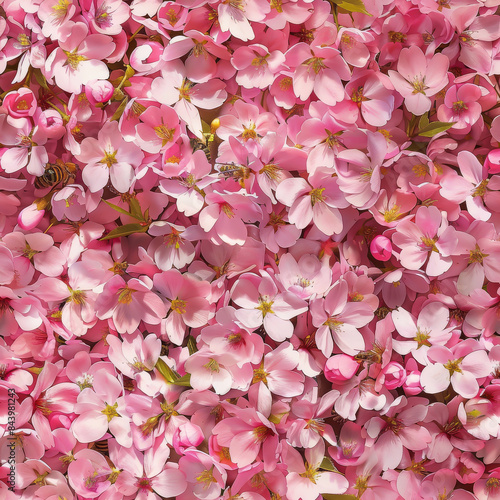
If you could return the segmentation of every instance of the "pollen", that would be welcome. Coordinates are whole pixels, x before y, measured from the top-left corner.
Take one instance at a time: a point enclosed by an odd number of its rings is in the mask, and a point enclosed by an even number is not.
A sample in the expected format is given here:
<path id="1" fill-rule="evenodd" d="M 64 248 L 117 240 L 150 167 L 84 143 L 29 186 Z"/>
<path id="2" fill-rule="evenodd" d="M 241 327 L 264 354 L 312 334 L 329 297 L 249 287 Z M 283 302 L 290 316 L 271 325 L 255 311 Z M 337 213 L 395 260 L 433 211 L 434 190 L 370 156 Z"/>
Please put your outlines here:
<path id="1" fill-rule="evenodd" d="M 253 433 L 255 440 L 256 444 L 264 441 L 272 432 L 267 426 L 263 425 L 262 425 L 255 428 L 254 429 L 252 433 Z"/>
<path id="2" fill-rule="evenodd" d="M 118 298 L 118 302 L 122 304 L 130 304 L 132 301 L 132 294 L 137 290 L 133 290 L 127 287 L 120 289 L 120 293 Z"/>
<path id="3" fill-rule="evenodd" d="M 245 5 L 243 0 L 223 0 L 222 4 L 229 5 L 229 6 L 239 10 L 244 11 L 244 9 Z"/>
<path id="4" fill-rule="evenodd" d="M 102 410 L 101 413 L 107 416 L 107 421 L 110 422 L 114 417 L 118 417 L 120 416 L 118 412 L 116 410 L 118 406 L 118 402 L 115 402 L 112 406 L 107 403 L 105 409 Z"/>
<path id="5" fill-rule="evenodd" d="M 418 327 L 417 330 L 416 335 L 413 340 L 417 342 L 418 346 L 417 349 L 418 349 L 424 345 L 429 347 L 432 345 L 431 344 L 428 340 L 430 336 L 428 331 L 423 330 L 425 331 L 421 331 Z"/>
<path id="6" fill-rule="evenodd" d="M 115 164 L 119 162 L 118 161 L 115 157 L 116 157 L 117 152 L 116 150 L 112 152 L 105 151 L 105 156 L 101 159 L 99 163 L 106 165 L 109 169 L 110 168 Z"/>
<path id="7" fill-rule="evenodd" d="M 488 182 L 489 182 L 489 179 L 485 179 L 477 186 L 472 194 L 473 198 L 478 196 L 482 197 L 486 194 Z"/>
<path id="8" fill-rule="evenodd" d="M 340 328 L 344 323 L 345 322 L 340 321 L 334 317 L 331 317 L 323 324 L 327 326 L 332 330 L 334 331 L 338 331 Z"/>
<path id="9" fill-rule="evenodd" d="M 175 10 L 171 8 L 166 13 L 165 17 L 166 19 L 172 27 L 179 21 L 179 18 L 176 11 Z"/>
<path id="10" fill-rule="evenodd" d="M 154 127 L 154 130 L 158 138 L 162 139 L 162 147 L 163 147 L 170 142 L 171 142 L 174 136 L 175 132 L 175 128 L 169 128 L 165 125 L 164 124 Z"/>
<path id="11" fill-rule="evenodd" d="M 274 212 L 272 212 L 269 217 L 269 221 L 266 226 L 266 227 L 270 226 L 274 228 L 273 229 L 275 233 L 277 232 L 279 227 L 286 225 L 286 223 L 281 215 Z"/>
<path id="12" fill-rule="evenodd" d="M 496 489 L 500 487 L 500 481 L 499 479 L 494 477 L 489 477 L 491 478 L 488 478 L 485 484 L 487 490 L 490 491 Z"/>
<path id="13" fill-rule="evenodd" d="M 309 66 L 317 76 L 322 70 L 326 68 L 326 66 L 323 61 L 324 61 L 324 58 L 318 57 L 312 57 L 304 62 L 303 65 Z"/>
<path id="14" fill-rule="evenodd" d="M 191 97 L 193 84 L 190 80 L 184 79 L 182 84 L 180 88 L 178 88 L 179 92 L 179 97 L 180 99 L 184 99 L 188 102 L 191 102 Z"/>
<path id="15" fill-rule="evenodd" d="M 436 246 L 437 238 L 423 237 L 421 237 L 422 244 L 430 250 L 435 252 L 439 253 L 439 252 Z"/>
<path id="16" fill-rule="evenodd" d="M 234 217 L 234 212 L 232 208 L 229 204 L 230 203 L 223 203 L 220 208 L 221 208 L 221 211 L 230 219 Z"/>
<path id="17" fill-rule="evenodd" d="M 277 13 L 282 13 L 283 11 L 282 4 L 282 0 L 270 0 L 270 5 L 271 9 L 273 9 L 277 11 Z"/>
<path id="18" fill-rule="evenodd" d="M 31 43 L 27 35 L 23 33 L 22 33 L 18 35 L 17 40 L 20 46 L 24 48 L 31 46 Z"/>
<path id="19" fill-rule="evenodd" d="M 212 468 L 208 470 L 208 469 L 201 472 L 201 474 L 196 477 L 196 481 L 203 484 L 203 489 L 207 489 L 212 485 L 210 484 L 215 483 L 218 481 L 214 478 L 213 474 L 214 466 L 212 466 Z"/>
<path id="20" fill-rule="evenodd" d="M 151 485 L 151 479 L 146 477 L 144 477 L 137 480 L 136 485 L 139 489 L 148 491 L 153 492 L 153 489 Z"/>
<path id="21" fill-rule="evenodd" d="M 312 190 L 309 194 L 311 198 L 311 204 L 314 208 L 314 205 L 318 202 L 324 202 L 325 200 L 322 193 L 324 192 L 325 188 L 317 188 Z"/>
<path id="22" fill-rule="evenodd" d="M 205 368 L 209 371 L 213 373 L 219 373 L 220 371 L 220 366 L 218 362 L 215 359 L 211 358 L 210 359 L 205 365 L 202 366 Z"/>
<path id="23" fill-rule="evenodd" d="M 389 36 L 389 40 L 394 43 L 405 43 L 407 39 L 407 35 L 401 32 L 391 31 L 390 30 L 388 34 Z"/>
<path id="24" fill-rule="evenodd" d="M 180 314 L 185 314 L 186 312 L 186 301 L 177 298 L 172 301 L 171 305 L 171 309 L 177 313 Z"/>
<path id="25" fill-rule="evenodd" d="M 249 139 L 253 139 L 254 141 L 257 137 L 257 134 L 255 130 L 256 126 L 253 122 L 249 127 L 244 127 L 244 129 L 242 133 L 242 137 L 244 141 L 248 141 Z"/>
<path id="26" fill-rule="evenodd" d="M 316 482 L 320 474 L 320 473 L 317 468 L 314 467 L 310 464 L 306 462 L 305 466 L 306 470 L 304 473 L 299 474 L 300 476 L 308 479 L 315 484 L 317 484 Z"/>
<path id="27" fill-rule="evenodd" d="M 453 110 L 457 112 L 460 112 L 468 109 L 467 105 L 461 100 L 454 102 L 452 106 Z"/>
<path id="28" fill-rule="evenodd" d="M 272 309 L 273 301 L 266 301 L 263 297 L 259 297 L 259 305 L 255 308 L 261 311 L 264 318 L 268 313 L 274 314 L 274 312 Z"/>
<path id="29" fill-rule="evenodd" d="M 360 107 L 361 103 L 368 100 L 363 93 L 364 89 L 362 86 L 353 90 L 351 96 L 351 100 L 356 103 Z"/>
<path id="30" fill-rule="evenodd" d="M 86 56 L 80 55 L 76 52 L 77 48 L 72 52 L 64 51 L 67 57 L 66 61 L 65 66 L 70 65 L 73 70 L 77 70 L 80 63 L 87 60 Z"/>
<path id="31" fill-rule="evenodd" d="M 277 165 L 272 163 L 271 163 L 263 166 L 263 168 L 258 172 L 261 174 L 265 175 L 269 180 L 273 181 L 277 181 L 280 177 L 280 173 L 282 169 Z"/>
<path id="32" fill-rule="evenodd" d="M 461 358 L 457 360 L 451 360 L 447 362 L 444 366 L 450 373 L 451 376 L 454 372 L 461 373 L 462 373 L 460 366 Z"/>
<path id="33" fill-rule="evenodd" d="M 259 367 L 261 368 L 255 369 L 254 370 L 253 378 L 252 380 L 252 384 L 254 384 L 262 381 L 263 383 L 267 385 L 267 376 L 270 374 L 264 370 L 263 366 Z"/>
<path id="34" fill-rule="evenodd" d="M 396 205 L 395 204 L 392 208 L 386 211 L 380 213 L 384 216 L 383 217 L 385 222 L 390 223 L 395 221 L 400 218 L 402 214 L 400 211 L 400 207 Z"/>
<path id="35" fill-rule="evenodd" d="M 428 87 L 425 84 L 425 78 L 417 78 L 412 82 L 411 83 L 414 89 L 412 93 L 412 94 L 416 94 L 420 93 L 424 95 L 425 95 L 425 91 Z"/>
<path id="36" fill-rule="evenodd" d="M 475 249 L 470 251 L 469 264 L 474 263 L 478 263 L 482 264 L 483 263 L 483 259 L 489 255 L 490 254 L 486 254 L 482 253 L 480 247 L 476 243 L 475 248 Z"/>
<path id="37" fill-rule="evenodd" d="M 52 15 L 58 19 L 61 20 L 67 15 L 68 9 L 71 3 L 70 0 L 59 0 L 59 2 L 53 6 L 52 7 L 53 13 Z"/>
<path id="38" fill-rule="evenodd" d="M 28 109 L 28 105 L 26 101 L 26 100 L 23 99 L 19 101 L 16 106 L 18 110 L 26 110 Z"/>
<path id="39" fill-rule="evenodd" d="M 254 51 L 254 53 L 256 57 L 252 60 L 251 65 L 257 67 L 266 66 L 268 65 L 267 58 L 271 55 L 269 54 L 261 55 Z"/>
<path id="40" fill-rule="evenodd" d="M 279 84 L 280 89 L 284 91 L 290 90 L 293 84 L 293 81 L 291 77 L 286 77 L 282 79 Z"/>

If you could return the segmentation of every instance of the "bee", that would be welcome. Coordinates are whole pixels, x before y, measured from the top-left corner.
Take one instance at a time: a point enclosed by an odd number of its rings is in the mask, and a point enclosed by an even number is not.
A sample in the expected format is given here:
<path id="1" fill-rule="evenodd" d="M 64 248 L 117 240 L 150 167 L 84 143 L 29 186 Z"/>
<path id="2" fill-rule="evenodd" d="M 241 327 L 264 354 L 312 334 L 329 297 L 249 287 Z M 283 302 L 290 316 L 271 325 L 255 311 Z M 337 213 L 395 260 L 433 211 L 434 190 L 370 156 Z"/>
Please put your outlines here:
<path id="1" fill-rule="evenodd" d="M 384 348 L 376 343 L 374 343 L 372 350 L 358 352 L 353 358 L 360 363 L 364 361 L 370 364 L 374 363 L 378 364 L 382 363 L 382 356 L 384 352 Z"/>
<path id="2" fill-rule="evenodd" d="M 224 176 L 225 180 L 231 178 L 238 182 L 244 188 L 244 181 L 250 177 L 251 169 L 245 166 L 232 163 L 227 164 L 220 164 L 218 170 L 220 175 Z"/>
<path id="3" fill-rule="evenodd" d="M 35 188 L 40 189 L 51 187 L 53 190 L 61 183 L 63 187 L 76 177 L 77 166 L 73 163 L 65 163 L 58 159 L 55 164 L 49 162 L 46 166 L 43 175 L 36 178 L 35 183 Z"/>
<path id="4" fill-rule="evenodd" d="M 99 441 L 93 443 L 92 448 L 93 449 L 100 453 L 104 455 L 108 455 L 109 451 L 108 446 L 108 441 L 109 440 L 106 439 Z"/>
<path id="5" fill-rule="evenodd" d="M 190 138 L 190 144 L 192 148 L 193 153 L 199 150 L 202 150 L 206 156 L 206 157 L 209 162 L 211 161 L 210 142 L 213 141 L 213 135 L 209 133 L 203 133 L 204 140 L 197 138 Z"/>

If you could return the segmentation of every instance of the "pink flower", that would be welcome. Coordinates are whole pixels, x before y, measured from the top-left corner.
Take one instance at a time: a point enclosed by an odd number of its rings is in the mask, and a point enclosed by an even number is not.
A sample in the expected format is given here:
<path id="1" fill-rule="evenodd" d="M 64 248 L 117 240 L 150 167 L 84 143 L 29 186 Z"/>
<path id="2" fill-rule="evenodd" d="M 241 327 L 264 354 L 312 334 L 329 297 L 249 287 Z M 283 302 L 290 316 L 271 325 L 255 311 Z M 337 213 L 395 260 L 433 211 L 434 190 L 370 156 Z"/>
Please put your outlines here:
<path id="1" fill-rule="evenodd" d="M 106 64 L 101 60 L 108 57 L 116 47 L 110 36 L 99 34 L 88 34 L 88 28 L 84 23 L 76 22 L 71 29 L 71 33 L 64 41 L 60 40 L 59 45 L 48 57 L 45 65 L 47 76 L 54 79 L 60 88 L 71 93 L 80 93 L 82 86 L 86 84 L 92 79 L 105 80 L 109 77 L 109 70 Z M 54 0 L 45 0 L 46 3 Z"/>
<path id="2" fill-rule="evenodd" d="M 327 235 L 340 234 L 344 226 L 339 208 L 345 208 L 348 204 L 338 184 L 338 179 L 331 176 L 329 169 L 321 167 L 316 170 L 314 174 L 309 177 L 309 182 L 299 177 L 287 179 L 280 183 L 276 192 L 276 196 L 279 201 L 290 208 L 288 218 L 291 223 L 295 224 L 298 229 L 303 229 L 313 222 L 318 229 Z"/>
<path id="3" fill-rule="evenodd" d="M 182 274 L 178 271 L 173 269 L 168 271 L 156 274 L 153 279 L 154 286 L 170 303 L 170 312 L 165 322 L 166 333 L 170 341 L 177 345 L 181 345 L 183 341 L 187 327 L 196 328 L 203 326 L 206 324 L 211 315 L 210 301 L 211 295 L 211 288 L 209 283 L 200 279 L 196 275 L 188 274 Z"/>
<path id="4" fill-rule="evenodd" d="M 408 110 L 416 115 L 421 115 L 428 111 L 431 107 L 432 102 L 430 98 L 436 94 L 447 85 L 448 81 L 447 73 L 449 65 L 449 61 L 447 57 L 442 54 L 434 54 L 430 60 L 426 59 L 424 54 L 419 47 L 415 46 L 402 49 L 398 62 L 397 71 L 389 70 L 389 77 L 395 88 L 405 99 L 405 104 Z"/>
<path id="5" fill-rule="evenodd" d="M 116 275 L 105 284 L 103 292 L 98 297 L 95 304 L 95 314 L 100 319 L 108 319 L 112 318 L 114 326 L 119 333 L 133 333 L 138 327 L 141 321 L 147 324 L 155 325 L 160 323 L 161 319 L 166 316 L 166 306 L 160 297 L 155 293 L 151 291 L 152 283 L 147 284 L 139 279 L 132 279 L 127 282 L 120 276 Z"/>
<path id="6" fill-rule="evenodd" d="M 72 431 L 78 441 L 86 443 L 100 440 L 109 430 L 120 444 L 129 448 L 132 444 L 132 437 L 130 427 L 130 419 L 126 411 L 124 399 L 121 395 L 124 389 L 116 377 L 104 371 L 99 371 L 94 376 L 93 387 L 83 389 L 78 396 L 75 412 L 80 415 L 72 422 Z"/>
<path id="7" fill-rule="evenodd" d="M 481 105 L 477 102 L 482 96 L 481 89 L 476 85 L 467 83 L 461 86 L 455 85 L 451 86 L 446 93 L 444 103 L 438 108 L 437 115 L 438 120 L 444 122 L 454 122 L 453 129 L 466 131 L 470 130 L 471 126 L 475 124 L 481 115 Z"/>
<path id="8" fill-rule="evenodd" d="M 263 0 L 234 0 L 232 1 L 223 1 L 218 6 L 218 21 L 222 32 L 229 31 L 234 37 L 244 41 L 252 40 L 255 36 L 251 25 L 249 21 L 257 22 L 262 21 L 270 10 L 269 4 Z"/>
<path id="9" fill-rule="evenodd" d="M 443 346 L 432 346 L 426 355 L 431 363 L 424 367 L 421 376 L 421 385 L 427 393 L 434 394 L 446 390 L 451 383 L 454 390 L 465 398 L 472 398 L 476 396 L 479 390 L 479 385 L 477 380 L 490 374 L 491 370 L 491 364 L 485 351 L 480 348 L 475 340 L 469 339 L 462 342 L 451 350 Z"/>
<path id="10" fill-rule="evenodd" d="M 347 479 L 342 475 L 338 473 L 321 470 L 320 466 L 324 458 L 325 448 L 324 441 L 320 440 L 314 447 L 305 449 L 305 462 L 297 450 L 286 444 L 284 445 L 283 458 L 288 467 L 289 472 L 286 478 L 287 482 L 287 497 L 291 500 L 314 500 L 321 494 L 338 494 L 343 493 L 347 490 L 349 483 Z"/>
<path id="11" fill-rule="evenodd" d="M 97 139 L 91 137 L 85 138 L 81 145 L 81 152 L 76 156 L 78 160 L 86 164 L 82 173 L 83 180 L 92 192 L 100 190 L 111 180 L 112 185 L 120 192 L 127 192 L 131 185 L 135 174 L 133 169 L 139 166 L 144 157 L 143 153 L 136 145 L 124 141 L 121 137 L 116 122 L 108 122 L 99 131 Z"/>
<path id="12" fill-rule="evenodd" d="M 251 274 L 244 274 L 235 284 L 232 290 L 232 299 L 234 303 L 243 308 L 238 315 L 246 326 L 253 328 L 263 325 L 267 333 L 272 339 L 280 342 L 291 337 L 293 333 L 293 325 L 290 320 L 308 309 L 305 302 L 289 291 L 279 293 L 277 286 L 269 275 L 264 274 L 262 278 Z"/>
<path id="13" fill-rule="evenodd" d="M 427 260 L 426 273 L 430 276 L 436 276 L 448 270 L 452 265 L 452 256 L 457 246 L 458 240 L 455 229 L 447 224 L 446 216 L 435 207 L 428 207 L 422 206 L 416 211 L 415 222 L 404 220 L 398 225 L 392 239 L 394 243 L 402 249 L 400 256 L 402 265 L 410 270 L 419 270 Z"/>

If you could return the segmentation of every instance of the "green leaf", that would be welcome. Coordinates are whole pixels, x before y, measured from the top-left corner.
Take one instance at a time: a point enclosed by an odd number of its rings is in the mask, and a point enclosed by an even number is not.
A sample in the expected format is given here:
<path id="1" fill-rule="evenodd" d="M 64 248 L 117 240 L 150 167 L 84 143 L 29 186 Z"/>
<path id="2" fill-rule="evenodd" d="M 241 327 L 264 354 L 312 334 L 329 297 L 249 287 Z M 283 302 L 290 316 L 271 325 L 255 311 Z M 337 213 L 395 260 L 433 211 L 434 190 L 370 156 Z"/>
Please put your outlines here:
<path id="1" fill-rule="evenodd" d="M 336 5 L 340 8 L 348 12 L 357 12 L 365 14 L 371 16 L 371 15 L 366 9 L 362 1 L 363 0 L 329 0 L 330 3 Z"/>
<path id="2" fill-rule="evenodd" d="M 120 104 L 111 118 L 111 121 L 118 121 L 121 117 L 123 113 L 128 102 L 128 98 L 126 97 Z"/>
<path id="3" fill-rule="evenodd" d="M 111 239 L 116 238 L 127 236 L 136 233 L 142 233 L 146 232 L 149 228 L 149 224 L 144 225 L 137 223 L 133 223 L 131 224 L 126 224 L 110 231 L 109 233 L 100 239 L 100 241 L 103 241 Z"/>
<path id="4" fill-rule="evenodd" d="M 138 201 L 135 197 L 133 197 L 129 200 L 128 204 L 129 202 L 130 213 L 132 217 L 138 220 L 143 221 L 145 220 L 143 216 L 141 207 Z"/>
<path id="5" fill-rule="evenodd" d="M 335 467 L 331 459 L 330 458 L 325 456 L 323 459 L 323 460 L 320 465 L 320 468 L 324 470 L 335 472 L 339 473 L 338 469 Z"/>
<path id="6" fill-rule="evenodd" d="M 133 217 L 133 215 L 129 212 L 122 208 L 116 205 L 105 200 L 101 200 L 103 201 L 109 206 L 118 212 L 128 216 Z"/>
<path id="7" fill-rule="evenodd" d="M 33 75 L 40 86 L 47 90 L 49 89 L 45 76 L 42 73 L 40 69 L 36 68 L 33 71 Z"/>
<path id="8" fill-rule="evenodd" d="M 195 339 L 190 334 L 187 339 L 187 345 L 190 356 L 191 355 L 198 351 L 198 350 Z"/>
<path id="9" fill-rule="evenodd" d="M 191 387 L 190 382 L 190 374 L 187 374 L 183 376 L 174 381 L 174 384 L 180 386 Z"/>
<path id="10" fill-rule="evenodd" d="M 431 122 L 424 128 L 419 130 L 416 135 L 426 137 L 432 137 L 437 134 L 445 131 L 452 127 L 456 122 L 447 123 L 449 122 L 441 122 L 435 121 L 437 122 Z"/>
<path id="11" fill-rule="evenodd" d="M 180 379 L 179 375 L 174 372 L 161 358 L 159 358 L 155 366 L 160 373 L 165 379 L 168 383 L 173 384 L 178 380 L 180 380 Z"/>
<path id="12" fill-rule="evenodd" d="M 424 129 L 429 125 L 429 121 L 428 114 L 426 113 L 421 116 L 421 117 L 418 124 L 419 130 L 423 130 Z"/>

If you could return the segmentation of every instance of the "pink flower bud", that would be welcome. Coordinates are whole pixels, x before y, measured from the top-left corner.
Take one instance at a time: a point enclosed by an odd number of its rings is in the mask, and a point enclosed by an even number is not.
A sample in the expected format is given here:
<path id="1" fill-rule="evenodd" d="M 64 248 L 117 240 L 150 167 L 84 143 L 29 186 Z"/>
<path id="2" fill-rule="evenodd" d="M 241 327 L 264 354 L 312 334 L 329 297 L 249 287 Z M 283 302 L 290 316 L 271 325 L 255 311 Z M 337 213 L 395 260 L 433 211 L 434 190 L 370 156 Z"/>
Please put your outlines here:
<path id="1" fill-rule="evenodd" d="M 38 208 L 36 203 L 33 203 L 25 208 L 19 213 L 18 218 L 18 225 L 24 230 L 30 230 L 36 227 L 45 215 L 45 210 Z"/>
<path id="2" fill-rule="evenodd" d="M 85 94 L 89 102 L 93 105 L 97 103 L 103 103 L 109 101 L 113 96 L 115 90 L 113 85 L 109 81 L 105 80 L 90 80 L 85 86 Z"/>
<path id="3" fill-rule="evenodd" d="M 348 380 L 353 377 L 359 367 L 359 363 L 352 357 L 345 354 L 341 354 L 333 356 L 327 360 L 324 370 L 325 378 L 331 382 L 342 382 Z"/>
<path id="4" fill-rule="evenodd" d="M 52 109 L 48 109 L 40 113 L 37 118 L 37 123 L 39 132 L 42 132 L 44 136 L 50 139 L 59 139 L 63 137 L 66 131 L 63 120 L 60 114 L 56 111 Z"/>
<path id="5" fill-rule="evenodd" d="M 383 372 L 385 377 L 384 384 L 387 389 L 392 390 L 402 386 L 406 380 L 407 376 L 405 368 L 400 364 L 396 362 L 391 362 L 386 366 L 384 367 Z"/>
<path id="6" fill-rule="evenodd" d="M 490 174 L 495 174 L 500 173 L 500 149 L 494 149 L 488 153 L 487 157 L 484 164 Z"/>
<path id="7" fill-rule="evenodd" d="M 130 64 L 134 70 L 142 72 L 151 70 L 160 60 L 163 53 L 164 48 L 159 42 L 149 41 L 135 48 L 130 57 Z"/>
<path id="8" fill-rule="evenodd" d="M 186 449 L 190 447 L 196 447 L 204 440 L 204 436 L 202 430 L 198 425 L 188 422 L 181 425 L 175 431 L 173 437 L 173 445 L 175 450 L 179 455 L 183 455 Z"/>
<path id="9" fill-rule="evenodd" d="M 37 101 L 35 96 L 31 90 L 23 87 L 16 91 L 8 93 L 5 97 L 3 103 L 3 107 L 5 107 L 10 117 L 17 119 L 20 118 L 26 118 L 35 114 L 37 107 Z"/>
<path id="10" fill-rule="evenodd" d="M 392 244 L 390 240 L 386 237 L 382 235 L 378 235 L 371 241 L 370 245 L 370 249 L 372 256 L 378 260 L 383 261 L 387 261 L 391 258 L 392 252 Z"/>

